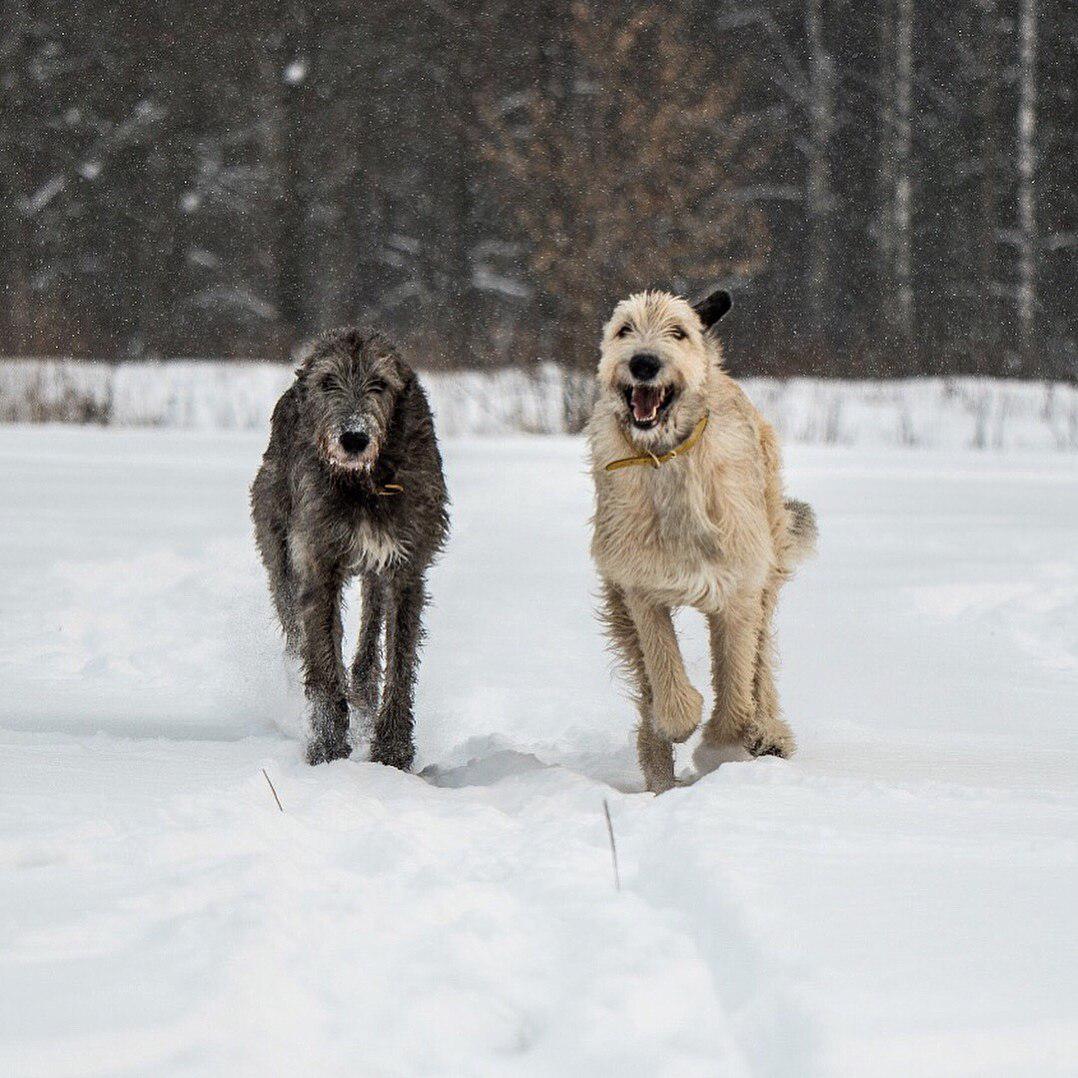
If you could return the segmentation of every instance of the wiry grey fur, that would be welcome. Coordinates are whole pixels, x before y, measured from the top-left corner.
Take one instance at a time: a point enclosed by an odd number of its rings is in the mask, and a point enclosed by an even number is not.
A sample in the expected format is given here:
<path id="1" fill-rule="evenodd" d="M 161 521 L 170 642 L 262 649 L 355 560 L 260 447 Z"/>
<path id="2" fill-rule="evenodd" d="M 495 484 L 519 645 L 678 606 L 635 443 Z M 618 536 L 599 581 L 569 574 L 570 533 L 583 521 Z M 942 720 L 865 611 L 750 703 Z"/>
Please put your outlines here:
<path id="1" fill-rule="evenodd" d="M 349 704 L 362 722 L 374 721 L 371 759 L 407 770 L 413 765 L 413 696 L 425 598 L 425 571 L 444 543 L 448 528 L 446 488 L 430 408 L 416 377 L 386 336 L 348 327 L 323 334 L 302 353 L 295 381 L 274 407 L 269 444 L 250 493 L 257 541 L 289 652 L 301 658 L 311 727 L 307 758 L 312 764 L 349 756 Z M 362 576 L 362 618 L 357 650 L 348 675 L 342 659 L 341 597 L 344 585 L 357 574 Z M 386 639 L 387 663 L 382 694 L 382 633 Z"/>

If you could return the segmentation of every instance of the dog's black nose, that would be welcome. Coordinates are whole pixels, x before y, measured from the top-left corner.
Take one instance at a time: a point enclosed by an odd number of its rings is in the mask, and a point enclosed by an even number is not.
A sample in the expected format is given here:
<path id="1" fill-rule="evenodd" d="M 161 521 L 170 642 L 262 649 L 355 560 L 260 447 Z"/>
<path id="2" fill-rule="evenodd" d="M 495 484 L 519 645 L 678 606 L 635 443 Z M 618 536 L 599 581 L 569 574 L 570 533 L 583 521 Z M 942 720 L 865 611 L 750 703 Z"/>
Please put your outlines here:
<path id="1" fill-rule="evenodd" d="M 347 454 L 358 454 L 364 451 L 369 444 L 370 438 L 367 433 L 360 431 L 344 431 L 340 437 L 340 444 Z"/>
<path id="2" fill-rule="evenodd" d="M 644 381 L 652 379 L 659 371 L 662 365 L 659 359 L 651 354 L 641 353 L 633 356 L 629 363 L 629 371 L 635 379 Z"/>

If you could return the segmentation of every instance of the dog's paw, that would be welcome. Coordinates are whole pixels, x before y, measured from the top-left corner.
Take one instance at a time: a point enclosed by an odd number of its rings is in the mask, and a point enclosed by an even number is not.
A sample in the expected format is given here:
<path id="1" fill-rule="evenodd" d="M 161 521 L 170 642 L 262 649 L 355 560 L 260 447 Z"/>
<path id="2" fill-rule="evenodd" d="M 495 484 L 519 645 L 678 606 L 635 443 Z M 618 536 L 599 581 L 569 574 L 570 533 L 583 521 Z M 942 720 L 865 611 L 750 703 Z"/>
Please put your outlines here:
<path id="1" fill-rule="evenodd" d="M 393 767 L 406 772 L 410 771 L 414 761 L 415 751 L 412 742 L 381 740 L 376 740 L 372 746 L 371 753 L 371 761 Z"/>
<path id="2" fill-rule="evenodd" d="M 655 731 L 671 742 L 678 743 L 685 741 L 694 733 L 701 721 L 703 704 L 703 698 L 699 692 L 690 685 L 686 685 L 667 700 L 655 704 L 653 714 Z"/>
<path id="3" fill-rule="evenodd" d="M 306 755 L 311 765 L 349 757 L 352 750 L 348 739 L 349 725 L 348 703 L 343 697 L 324 691 L 308 690 L 308 724 L 311 732 Z"/>
<path id="4" fill-rule="evenodd" d="M 646 775 L 645 780 L 646 790 L 657 795 L 664 793 L 677 786 L 677 782 L 673 775 Z"/>
<path id="5" fill-rule="evenodd" d="M 309 742 L 306 751 L 306 760 L 311 766 L 335 760 L 348 758 L 353 750 L 347 740 L 327 740 L 316 736 Z"/>
<path id="6" fill-rule="evenodd" d="M 765 724 L 754 723 L 747 727 L 742 736 L 742 746 L 754 757 L 770 755 L 785 758 L 791 757 L 797 748 L 794 736 L 788 725 L 780 719 L 771 719 Z"/>
<path id="7" fill-rule="evenodd" d="M 648 792 L 659 794 L 673 788 L 676 784 L 672 752 L 667 744 L 665 750 L 665 758 L 657 758 L 656 754 L 642 755 L 640 762 L 645 782 L 645 787 Z"/>

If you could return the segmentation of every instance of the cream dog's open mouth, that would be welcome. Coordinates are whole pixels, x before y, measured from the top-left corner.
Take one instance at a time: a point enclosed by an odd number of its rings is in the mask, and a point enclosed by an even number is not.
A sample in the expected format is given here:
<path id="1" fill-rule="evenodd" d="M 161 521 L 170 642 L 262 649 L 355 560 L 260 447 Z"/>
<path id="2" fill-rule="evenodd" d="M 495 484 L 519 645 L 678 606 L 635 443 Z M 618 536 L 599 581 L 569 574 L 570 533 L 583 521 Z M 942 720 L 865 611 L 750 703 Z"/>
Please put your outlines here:
<path id="1" fill-rule="evenodd" d="M 637 428 L 643 430 L 651 429 L 657 425 L 676 396 L 676 389 L 671 385 L 662 386 L 637 384 L 623 387 L 623 394 L 629 411 L 632 424 Z"/>

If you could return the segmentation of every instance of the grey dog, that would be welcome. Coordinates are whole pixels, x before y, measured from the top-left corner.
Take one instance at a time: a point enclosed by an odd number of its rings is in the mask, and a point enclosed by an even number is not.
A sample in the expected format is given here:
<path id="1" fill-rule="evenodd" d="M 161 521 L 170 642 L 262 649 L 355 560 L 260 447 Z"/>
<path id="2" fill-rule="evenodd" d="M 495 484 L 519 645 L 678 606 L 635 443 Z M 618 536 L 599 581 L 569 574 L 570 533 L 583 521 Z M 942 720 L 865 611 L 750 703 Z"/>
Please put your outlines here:
<path id="1" fill-rule="evenodd" d="M 301 659 L 311 731 L 306 757 L 311 764 L 349 756 L 349 705 L 363 723 L 373 722 L 372 760 L 408 770 L 414 761 L 413 704 L 428 566 L 443 546 L 448 531 L 447 494 L 431 411 L 418 379 L 386 337 L 351 327 L 324 333 L 302 352 L 295 380 L 273 411 L 270 442 L 250 492 L 257 541 L 288 650 Z M 361 575 L 362 611 L 358 647 L 348 675 L 342 659 L 342 589 L 355 575 Z M 382 693 L 382 631 L 386 639 L 387 662 Z"/>

